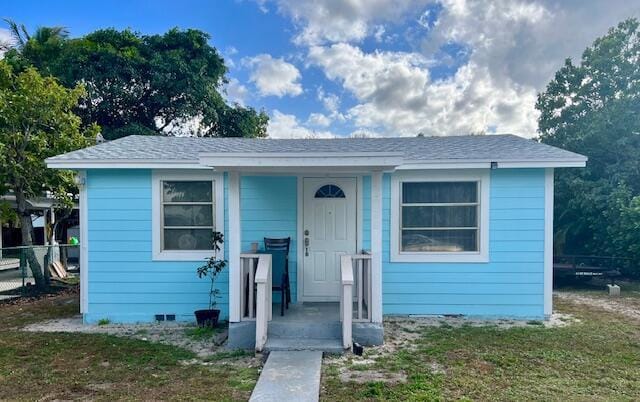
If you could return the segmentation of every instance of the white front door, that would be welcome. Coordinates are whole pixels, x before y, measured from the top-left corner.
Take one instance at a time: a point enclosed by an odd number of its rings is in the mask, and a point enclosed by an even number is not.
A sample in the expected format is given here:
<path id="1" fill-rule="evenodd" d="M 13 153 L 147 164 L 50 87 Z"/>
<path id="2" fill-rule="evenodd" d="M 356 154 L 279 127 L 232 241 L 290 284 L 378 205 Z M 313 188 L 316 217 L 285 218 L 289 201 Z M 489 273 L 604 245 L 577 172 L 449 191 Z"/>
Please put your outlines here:
<path id="1" fill-rule="evenodd" d="M 340 256 L 344 254 L 356 254 L 356 178 L 303 178 L 303 185 L 303 253 L 304 257 L 303 266 L 303 280 L 302 299 L 306 301 L 339 301 L 340 279 Z"/>

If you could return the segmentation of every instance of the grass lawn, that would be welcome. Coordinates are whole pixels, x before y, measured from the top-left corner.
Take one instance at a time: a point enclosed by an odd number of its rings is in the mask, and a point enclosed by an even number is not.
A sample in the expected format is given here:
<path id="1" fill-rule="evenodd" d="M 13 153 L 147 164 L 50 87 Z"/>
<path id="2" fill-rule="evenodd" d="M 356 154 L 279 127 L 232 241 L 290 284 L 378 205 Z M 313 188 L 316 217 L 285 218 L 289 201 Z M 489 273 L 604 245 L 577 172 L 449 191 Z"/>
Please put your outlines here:
<path id="1" fill-rule="evenodd" d="M 521 328 L 422 326 L 416 321 L 411 326 L 389 320 L 386 325 L 387 343 L 381 348 L 367 348 L 363 357 L 347 356 L 326 358 L 323 363 L 322 400 L 637 400 L 640 392 L 640 321 L 556 298 L 555 306 L 558 311 L 572 315 L 579 321 L 567 326 L 548 329 L 534 321 Z M 0 305 L 0 399 L 16 400 L 91 399 L 105 400 L 126 399 L 183 399 L 244 400 L 248 398 L 258 376 L 258 368 L 241 364 L 248 354 L 241 352 L 222 352 L 199 360 L 189 351 L 146 341 L 98 334 L 58 333 L 31 333 L 19 331 L 18 327 L 46 319 L 72 316 L 78 311 L 77 296 L 62 295 L 23 305 Z M 196 338 L 209 335 L 195 330 L 190 336 Z"/>
<path id="2" fill-rule="evenodd" d="M 235 355 L 220 355 L 215 364 L 184 364 L 194 361 L 195 355 L 187 350 L 145 341 L 98 334 L 42 333 L 21 332 L 15 328 L 46 319 L 66 317 L 77 314 L 78 306 L 77 295 L 48 298 L 25 305 L 0 305 L 0 400 L 13 400 L 95 399 L 104 400 L 127 399 L 185 399 L 244 400 L 248 398 L 258 376 L 258 369 L 237 364 L 226 364 L 225 360 L 234 359 Z"/>
<path id="3" fill-rule="evenodd" d="M 571 314 L 580 321 L 564 327 L 546 328 L 533 322 L 528 327 L 505 329 L 494 327 L 411 327 L 385 328 L 388 336 L 397 338 L 404 331 L 412 332 L 413 339 L 407 346 L 388 353 L 377 353 L 373 347 L 363 358 L 348 357 L 323 365 L 323 400 L 580 400 L 638 400 L 640 396 L 640 322 L 618 315 L 589 307 L 556 300 L 554 307 L 560 312 Z M 375 374 L 376 380 L 363 382 L 361 377 Z M 404 378 L 397 379 L 400 372 Z"/>

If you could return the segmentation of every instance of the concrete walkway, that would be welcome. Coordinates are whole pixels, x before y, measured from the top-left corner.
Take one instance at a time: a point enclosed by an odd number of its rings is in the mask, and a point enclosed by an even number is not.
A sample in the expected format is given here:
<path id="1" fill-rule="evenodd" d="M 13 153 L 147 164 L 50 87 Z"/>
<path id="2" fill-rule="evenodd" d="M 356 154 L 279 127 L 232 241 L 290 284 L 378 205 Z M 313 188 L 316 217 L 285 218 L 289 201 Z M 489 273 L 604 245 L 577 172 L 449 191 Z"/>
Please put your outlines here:
<path id="1" fill-rule="evenodd" d="M 322 352 L 318 351 L 275 351 L 270 353 L 266 363 L 249 401 L 276 401 L 280 402 L 293 401 L 318 401 L 319 399 Z"/>

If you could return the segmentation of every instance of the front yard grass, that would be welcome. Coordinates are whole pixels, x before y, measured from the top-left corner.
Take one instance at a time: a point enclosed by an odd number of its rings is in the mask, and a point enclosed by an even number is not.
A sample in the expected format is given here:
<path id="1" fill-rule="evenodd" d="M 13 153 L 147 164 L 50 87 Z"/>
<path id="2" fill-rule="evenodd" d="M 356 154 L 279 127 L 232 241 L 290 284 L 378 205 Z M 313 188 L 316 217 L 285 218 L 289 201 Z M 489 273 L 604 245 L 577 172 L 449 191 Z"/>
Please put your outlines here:
<path id="1" fill-rule="evenodd" d="M 640 393 L 640 321 L 614 313 L 556 298 L 555 307 L 559 312 L 571 315 L 579 321 L 563 327 L 546 328 L 538 322 L 529 322 L 526 327 L 502 328 L 498 326 L 444 325 L 438 326 L 407 325 L 389 320 L 386 324 L 387 343 L 382 348 L 366 348 L 364 357 L 349 355 L 324 360 L 321 400 L 637 400 Z M 13 400 L 95 399 L 100 400 L 133 399 L 137 400 L 180 399 L 247 400 L 258 377 L 258 368 L 242 364 L 243 359 L 252 358 L 246 352 L 222 351 L 205 358 L 199 358 L 190 351 L 147 341 L 101 334 L 24 332 L 19 330 L 22 326 L 48 319 L 73 316 L 78 312 L 77 295 L 62 295 L 22 305 L 0 305 L 0 399 Z"/>
<path id="2" fill-rule="evenodd" d="M 193 353 L 180 348 L 139 340 L 99 334 L 22 332 L 17 329 L 27 324 L 49 319 L 67 317 L 77 314 L 78 308 L 77 295 L 48 298 L 24 305 L 0 305 L 0 400 L 58 400 L 81 399 L 116 400 L 122 399 L 153 400 L 176 399 L 247 400 L 258 376 L 258 368 L 232 364 L 200 364 Z"/>
<path id="3" fill-rule="evenodd" d="M 640 323 L 620 315 L 556 299 L 554 307 L 560 312 L 572 315 L 580 321 L 564 327 L 546 328 L 539 325 L 507 329 L 495 327 L 452 326 L 392 328 L 384 326 L 388 337 L 401 336 L 404 331 L 414 332 L 412 340 L 403 347 L 386 353 L 370 348 L 362 358 L 354 357 L 340 358 L 332 364 L 330 360 L 324 365 L 322 400 L 591 400 L 637 400 L 640 396 Z M 373 381 L 361 381 L 368 376 L 373 377 Z"/>

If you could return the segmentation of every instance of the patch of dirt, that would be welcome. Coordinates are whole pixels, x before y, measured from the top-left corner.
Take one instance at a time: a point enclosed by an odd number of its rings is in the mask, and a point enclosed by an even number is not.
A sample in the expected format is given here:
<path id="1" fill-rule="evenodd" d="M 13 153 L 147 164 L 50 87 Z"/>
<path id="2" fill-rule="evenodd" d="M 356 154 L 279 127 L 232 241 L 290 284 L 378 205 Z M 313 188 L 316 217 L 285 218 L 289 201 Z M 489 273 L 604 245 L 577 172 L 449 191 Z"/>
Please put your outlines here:
<path id="1" fill-rule="evenodd" d="M 40 300 L 57 298 L 61 296 L 73 296 L 79 294 L 79 286 L 52 286 L 48 293 L 36 293 L 35 290 L 23 296 L 14 297 L 0 300 L 0 306 L 5 306 L 28 305 Z"/>
<path id="2" fill-rule="evenodd" d="M 625 298 L 602 297 L 592 296 L 562 291 L 564 292 L 554 292 L 554 296 L 555 296 L 563 300 L 569 301 L 577 304 L 581 304 L 600 309 L 610 312 L 620 314 L 628 318 L 640 321 L 640 310 L 637 305 L 633 305 L 636 300 L 635 298 L 630 301 Z"/>
<path id="3" fill-rule="evenodd" d="M 361 384 L 371 382 L 381 382 L 387 384 L 392 384 L 405 383 L 407 379 L 406 373 L 395 373 L 383 372 L 372 370 L 359 371 L 341 370 L 339 377 L 342 382 L 355 382 Z"/>
<path id="4" fill-rule="evenodd" d="M 343 382 L 351 382 L 364 383 L 373 381 L 391 384 L 406 382 L 407 377 L 405 372 L 393 372 L 380 367 L 377 361 L 382 361 L 400 350 L 410 351 L 416 349 L 417 341 L 426 327 L 450 327 L 457 328 L 465 326 L 481 327 L 485 326 L 496 327 L 500 329 L 521 328 L 546 328 L 563 327 L 580 321 L 569 314 L 554 313 L 550 319 L 544 321 L 505 319 L 495 320 L 460 317 L 431 316 L 419 317 L 403 317 L 395 316 L 385 317 L 384 321 L 385 341 L 383 345 L 372 347 L 366 347 L 363 356 L 357 356 L 349 353 L 341 356 L 325 357 L 324 362 L 328 367 L 337 367 L 339 379 Z M 429 364 L 431 374 L 446 375 L 446 371 L 442 365 L 434 361 Z M 482 367 L 483 371 L 492 371 L 493 367 L 490 363 L 486 363 L 486 367 Z"/>
<path id="5" fill-rule="evenodd" d="M 227 331 L 223 331 L 210 338 L 201 339 L 188 336 L 186 332 L 196 326 L 179 323 L 137 324 L 119 324 L 93 325 L 83 324 L 81 317 L 51 320 L 29 325 L 23 328 L 24 331 L 41 332 L 61 332 L 106 334 L 177 346 L 192 351 L 200 358 L 209 356 L 215 353 L 226 339 Z"/>

